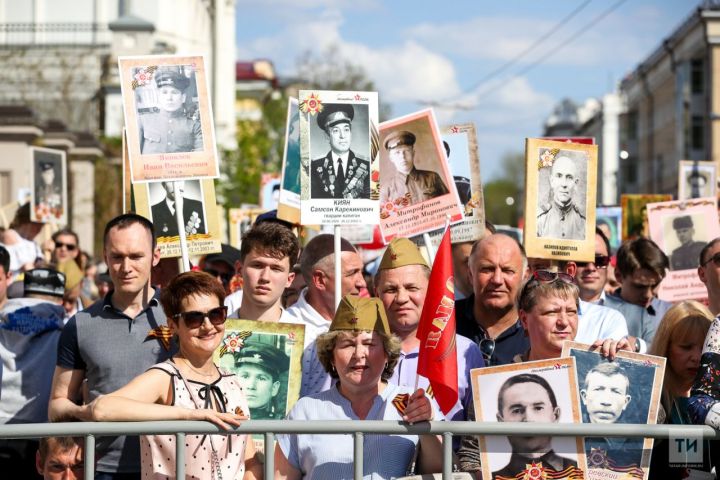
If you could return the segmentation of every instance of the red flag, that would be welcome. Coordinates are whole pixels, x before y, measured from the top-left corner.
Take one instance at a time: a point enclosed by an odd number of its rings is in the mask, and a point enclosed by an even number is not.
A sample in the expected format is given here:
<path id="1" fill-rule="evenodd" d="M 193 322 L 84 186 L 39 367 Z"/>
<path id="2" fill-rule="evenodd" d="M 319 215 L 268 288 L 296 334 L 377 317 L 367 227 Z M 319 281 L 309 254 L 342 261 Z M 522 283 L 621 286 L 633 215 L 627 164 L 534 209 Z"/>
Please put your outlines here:
<path id="1" fill-rule="evenodd" d="M 450 229 L 447 228 L 436 254 L 429 281 L 429 285 L 422 312 L 418 330 L 416 335 L 420 342 L 417 373 L 428 378 L 436 400 L 445 415 L 454 407 L 458 399 L 458 373 L 456 347 L 456 333 L 454 283 L 450 239 Z"/>

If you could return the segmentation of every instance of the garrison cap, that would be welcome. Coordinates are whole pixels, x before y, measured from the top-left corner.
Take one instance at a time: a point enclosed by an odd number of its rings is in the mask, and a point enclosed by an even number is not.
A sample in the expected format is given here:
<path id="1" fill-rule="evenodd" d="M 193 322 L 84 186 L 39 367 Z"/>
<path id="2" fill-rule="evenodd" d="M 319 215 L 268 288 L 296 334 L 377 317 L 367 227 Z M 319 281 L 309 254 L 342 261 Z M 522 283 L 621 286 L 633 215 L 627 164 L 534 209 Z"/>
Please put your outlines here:
<path id="1" fill-rule="evenodd" d="M 678 216 L 673 219 L 673 228 L 676 229 L 693 228 L 693 222 L 690 216 L 687 215 L 683 216 Z"/>
<path id="2" fill-rule="evenodd" d="M 427 267 L 429 266 L 421 254 L 415 243 L 406 238 L 395 237 L 389 244 L 381 260 L 378 270 L 398 268 L 409 265 L 421 265 Z"/>
<path id="3" fill-rule="evenodd" d="M 329 329 L 329 331 L 347 330 L 354 331 L 376 331 L 389 336 L 391 334 L 384 306 L 378 298 L 363 298 L 352 295 L 347 295 L 342 298 Z"/>
<path id="4" fill-rule="evenodd" d="M 23 281 L 24 294 L 38 294 L 54 296 L 62 298 L 65 291 L 65 275 L 53 269 L 45 268 L 36 268 L 25 273 Z"/>
<path id="5" fill-rule="evenodd" d="M 416 136 L 412 133 L 408 131 L 401 130 L 390 133 L 386 138 L 384 144 L 385 148 L 388 150 L 395 148 L 402 145 L 410 146 L 414 145 L 416 140 Z"/>
<path id="6" fill-rule="evenodd" d="M 177 67 L 159 67 L 155 74 L 155 81 L 158 87 L 171 86 L 179 90 L 184 91 L 189 85 L 189 80 L 181 70 Z"/>
<path id="7" fill-rule="evenodd" d="M 52 170 L 54 166 L 52 162 L 45 161 L 41 161 L 39 165 L 40 166 L 40 170 L 44 172 L 45 171 Z"/>
<path id="8" fill-rule="evenodd" d="M 244 347 L 235 355 L 235 365 L 238 367 L 244 364 L 253 365 L 263 369 L 272 374 L 276 379 L 282 373 L 288 371 L 289 367 L 289 357 L 279 349 L 272 345 L 260 342 L 250 343 L 246 342 Z"/>
<path id="9" fill-rule="evenodd" d="M 326 104 L 322 111 L 318 113 L 317 120 L 318 125 L 321 129 L 326 130 L 331 127 L 341 123 L 351 123 L 354 117 L 354 110 L 351 104 Z"/>

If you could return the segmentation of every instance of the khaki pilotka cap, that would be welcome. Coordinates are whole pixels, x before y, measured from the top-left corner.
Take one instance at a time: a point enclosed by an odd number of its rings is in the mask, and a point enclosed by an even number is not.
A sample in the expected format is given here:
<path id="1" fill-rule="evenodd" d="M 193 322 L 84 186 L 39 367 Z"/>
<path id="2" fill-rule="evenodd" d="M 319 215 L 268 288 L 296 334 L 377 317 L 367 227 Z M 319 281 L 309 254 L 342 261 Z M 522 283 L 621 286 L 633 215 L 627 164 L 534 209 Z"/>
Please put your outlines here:
<path id="1" fill-rule="evenodd" d="M 391 335 L 388 321 L 383 304 L 378 298 L 362 298 L 352 295 L 347 295 L 342 298 L 330 327 L 329 331 L 347 330 L 354 331 L 376 331 L 384 334 L 388 336 Z"/>
<path id="2" fill-rule="evenodd" d="M 409 265 L 420 265 L 428 267 L 427 263 L 416 244 L 407 238 L 400 238 L 396 237 L 391 241 L 386 250 L 379 265 L 378 270 L 398 268 Z"/>

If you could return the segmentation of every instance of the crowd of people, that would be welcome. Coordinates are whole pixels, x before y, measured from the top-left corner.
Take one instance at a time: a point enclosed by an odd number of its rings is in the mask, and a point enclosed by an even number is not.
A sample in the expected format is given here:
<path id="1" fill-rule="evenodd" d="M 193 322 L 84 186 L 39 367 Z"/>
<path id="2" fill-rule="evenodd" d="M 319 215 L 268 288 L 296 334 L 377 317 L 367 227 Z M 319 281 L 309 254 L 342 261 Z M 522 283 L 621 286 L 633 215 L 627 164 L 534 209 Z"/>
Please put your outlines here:
<path id="1" fill-rule="evenodd" d="M 566 339 L 588 344 L 612 361 L 621 350 L 666 357 L 659 422 L 720 426 L 720 323 L 713 320 L 720 312 L 720 238 L 705 244 L 695 260 L 698 277 L 707 286 L 708 306 L 692 300 L 671 304 L 656 298 L 657 288 L 671 266 L 668 256 L 651 240 L 641 237 L 626 241 L 614 253 L 603 231 L 596 229 L 594 261 L 551 262 L 527 257 L 521 244 L 487 224 L 481 240 L 451 245 L 455 280 L 456 347 L 459 395 L 456 404 L 446 415 L 439 410 L 426 379 L 416 380 L 420 342 L 416 336 L 429 284 L 431 266 L 420 248 L 410 239 L 398 238 L 390 243 L 373 269 L 363 261 L 362 250 L 343 238 L 336 258 L 333 235 L 317 234 L 302 249 L 293 226 L 270 213 L 261 216 L 243 238 L 240 250 L 230 247 L 201 259 L 191 272 L 179 273 L 177 259 L 161 259 L 152 222 L 131 212 L 112 219 L 104 229 L 101 267 L 81 251 L 77 235 L 66 228 L 55 233 L 47 251 L 32 241 L 41 226 L 29 221 L 21 209 L 10 227 L 0 233 L 0 423 L 32 423 L 76 421 L 206 420 L 228 430 L 248 419 L 336 420 L 455 421 L 475 420 L 470 370 L 559 357 Z M 187 478 L 262 478 L 264 455 L 275 455 L 275 478 L 351 479 L 353 471 L 353 437 L 300 434 L 279 435 L 274 451 L 260 452 L 246 434 L 187 436 L 185 457 Z M 227 318 L 305 325 L 300 398 L 287 413 L 271 400 L 279 390 L 279 372 L 289 359 L 258 344 L 233 355 L 239 376 L 217 365 L 212 356 L 222 342 Z M 175 478 L 175 436 L 99 437 L 96 448 L 96 479 Z M 369 435 L 365 437 L 364 472 L 367 478 L 388 478 L 441 471 L 442 442 L 436 435 Z M 81 478 L 83 469 L 83 439 L 57 436 L 39 441 L 0 441 L 0 466 L 14 478 L 32 478 L 31 470 L 46 478 Z M 615 423 L 632 406 L 628 377 L 612 362 L 578 380 L 589 423 Z M 556 395 L 537 378 L 525 374 L 502 386 L 497 421 L 557 421 L 560 412 Z M 576 470 L 577 464 L 554 451 L 550 437 L 512 438 L 509 465 L 492 474 L 505 476 L 537 460 L 554 471 Z M 455 437 L 456 467 L 481 477 L 481 450 L 477 436 Z M 669 466 L 667 442 L 655 442 L 650 478 L 685 478 L 686 470 Z M 618 439 L 598 438 L 598 446 L 631 454 L 643 443 L 610 444 Z M 701 470 L 709 472 L 716 466 L 713 448 L 707 448 Z M 341 261 L 340 291 L 336 293 L 335 262 Z"/>

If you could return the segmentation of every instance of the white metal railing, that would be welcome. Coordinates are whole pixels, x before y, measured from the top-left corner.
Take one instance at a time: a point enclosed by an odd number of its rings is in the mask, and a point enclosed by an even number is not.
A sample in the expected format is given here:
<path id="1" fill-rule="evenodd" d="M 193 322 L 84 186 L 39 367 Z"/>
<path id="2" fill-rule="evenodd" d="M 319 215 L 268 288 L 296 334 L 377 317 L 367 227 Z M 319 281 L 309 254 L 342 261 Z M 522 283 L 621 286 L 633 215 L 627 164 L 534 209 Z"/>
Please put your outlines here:
<path id="1" fill-rule="evenodd" d="M 255 420 L 242 423 L 237 429 L 226 431 L 208 422 L 170 421 L 135 422 L 85 422 L 0 425 L 0 439 L 35 438 L 53 436 L 85 436 L 84 460 L 85 468 L 85 480 L 92 480 L 94 476 L 95 454 L 95 437 L 125 435 L 172 434 L 176 435 L 176 478 L 185 478 L 185 434 L 229 434 L 234 433 L 263 434 L 266 448 L 264 470 L 266 479 L 272 479 L 274 472 L 273 444 L 277 433 L 354 434 L 354 479 L 363 479 L 362 459 L 363 458 L 363 434 L 435 434 L 443 436 L 443 479 L 452 479 L 452 435 L 542 435 L 572 437 L 624 437 L 720 439 L 720 432 L 708 426 L 693 425 L 591 424 L 447 422 L 424 422 L 410 425 L 403 422 L 383 421 L 314 421 Z"/>

